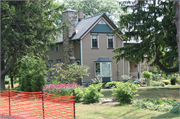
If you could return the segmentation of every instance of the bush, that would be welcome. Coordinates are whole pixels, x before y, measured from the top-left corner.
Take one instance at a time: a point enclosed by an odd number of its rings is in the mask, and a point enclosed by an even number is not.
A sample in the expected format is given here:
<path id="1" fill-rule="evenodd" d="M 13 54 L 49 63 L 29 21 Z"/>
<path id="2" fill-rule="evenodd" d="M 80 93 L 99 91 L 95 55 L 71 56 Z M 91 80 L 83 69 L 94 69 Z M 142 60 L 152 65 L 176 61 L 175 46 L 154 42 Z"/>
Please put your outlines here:
<path id="1" fill-rule="evenodd" d="M 46 85 L 43 87 L 43 91 L 46 92 L 53 94 L 64 96 L 71 96 L 73 92 L 74 89 L 78 87 L 82 87 L 81 86 L 74 82 L 71 84 L 52 84 Z"/>
<path id="2" fill-rule="evenodd" d="M 98 90 L 102 87 L 102 83 L 99 84 L 93 84 L 86 88 L 84 88 L 83 95 L 83 101 L 87 103 L 92 103 L 99 102 L 100 97 L 103 96 L 100 91 L 102 90 Z"/>
<path id="3" fill-rule="evenodd" d="M 130 103 L 133 99 L 136 94 L 135 94 L 137 91 L 137 86 L 133 85 L 132 84 L 128 82 L 124 83 L 120 82 L 117 86 L 117 88 L 113 88 L 113 94 L 115 97 L 114 101 L 115 100 L 116 100 L 122 103 Z"/>
<path id="4" fill-rule="evenodd" d="M 139 80 L 135 80 L 135 81 L 131 83 L 136 84 L 140 84 L 141 85 L 143 83 Z"/>
<path id="5" fill-rule="evenodd" d="M 144 78 L 151 79 L 152 77 L 152 73 L 148 71 L 145 71 L 142 73 Z"/>
<path id="6" fill-rule="evenodd" d="M 179 102 L 175 100 L 163 99 L 145 99 L 137 101 L 131 106 L 137 107 L 143 109 L 155 110 L 163 112 L 172 111 L 170 112 L 177 113 L 179 110 L 177 108 L 180 103 Z"/>
<path id="7" fill-rule="evenodd" d="M 162 82 L 166 85 L 168 85 L 172 83 L 168 80 L 163 80 L 160 82 Z"/>
<path id="8" fill-rule="evenodd" d="M 173 107 L 170 112 L 174 114 L 179 114 L 180 112 L 180 105 L 176 105 L 178 106 L 173 106 Z"/>
<path id="9" fill-rule="evenodd" d="M 133 77 L 131 77 L 127 75 L 122 75 L 121 78 L 125 81 L 123 82 L 127 82 Z"/>
<path id="10" fill-rule="evenodd" d="M 5 84 L 10 84 L 8 83 L 10 82 L 5 80 Z"/>
<path id="11" fill-rule="evenodd" d="M 97 84 L 101 83 L 100 76 L 95 77 L 97 78 L 91 79 L 92 80 L 92 84 Z"/>
<path id="12" fill-rule="evenodd" d="M 83 87 L 78 87 L 74 89 L 75 93 L 75 102 L 79 102 L 82 101 L 83 93 Z M 73 95 L 72 93 L 71 95 Z"/>
<path id="13" fill-rule="evenodd" d="M 24 56 L 21 60 L 21 64 L 19 70 L 21 72 L 20 75 L 20 79 L 19 77 L 21 89 L 22 91 L 31 92 L 35 92 L 40 91 L 42 90 L 42 86 L 45 84 L 44 80 L 47 74 L 46 65 L 45 61 L 43 61 L 41 57 L 30 55 L 26 55 L 28 56 Z"/>
<path id="14" fill-rule="evenodd" d="M 174 85 L 178 82 L 176 78 L 174 76 L 171 80 L 171 85 Z"/>
<path id="15" fill-rule="evenodd" d="M 121 82 L 117 82 L 113 81 L 111 82 L 109 82 L 105 84 L 105 88 L 114 88 L 112 87 L 116 88 L 116 85 L 120 83 Z"/>
<path id="16" fill-rule="evenodd" d="M 163 82 L 151 81 L 146 84 L 149 86 L 160 86 L 164 87 L 165 85 Z"/>

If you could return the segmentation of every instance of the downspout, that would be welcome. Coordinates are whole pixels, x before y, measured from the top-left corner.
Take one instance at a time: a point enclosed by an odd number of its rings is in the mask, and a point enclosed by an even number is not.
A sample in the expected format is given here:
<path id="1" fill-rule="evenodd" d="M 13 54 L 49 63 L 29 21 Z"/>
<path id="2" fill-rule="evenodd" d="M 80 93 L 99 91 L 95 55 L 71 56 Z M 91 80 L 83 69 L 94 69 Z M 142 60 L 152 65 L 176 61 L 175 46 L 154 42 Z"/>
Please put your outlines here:
<path id="1" fill-rule="evenodd" d="M 125 75 L 125 60 L 123 56 L 123 75 Z M 124 46 L 124 41 L 123 43 L 123 48 Z"/>

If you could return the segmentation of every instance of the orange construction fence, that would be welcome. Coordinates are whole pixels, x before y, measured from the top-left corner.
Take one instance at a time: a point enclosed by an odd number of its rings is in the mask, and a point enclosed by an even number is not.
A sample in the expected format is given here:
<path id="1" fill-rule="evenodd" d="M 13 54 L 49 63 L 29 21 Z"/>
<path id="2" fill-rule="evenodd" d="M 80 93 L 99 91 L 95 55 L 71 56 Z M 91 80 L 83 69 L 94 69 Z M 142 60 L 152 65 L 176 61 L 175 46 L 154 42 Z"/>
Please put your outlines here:
<path id="1" fill-rule="evenodd" d="M 62 96 L 51 94 L 44 92 L 27 92 L 11 90 L 6 90 L 4 91 L 0 91 L 0 118 L 9 118 L 11 117 L 19 119 L 54 119 L 75 118 L 75 97 L 73 96 Z"/>

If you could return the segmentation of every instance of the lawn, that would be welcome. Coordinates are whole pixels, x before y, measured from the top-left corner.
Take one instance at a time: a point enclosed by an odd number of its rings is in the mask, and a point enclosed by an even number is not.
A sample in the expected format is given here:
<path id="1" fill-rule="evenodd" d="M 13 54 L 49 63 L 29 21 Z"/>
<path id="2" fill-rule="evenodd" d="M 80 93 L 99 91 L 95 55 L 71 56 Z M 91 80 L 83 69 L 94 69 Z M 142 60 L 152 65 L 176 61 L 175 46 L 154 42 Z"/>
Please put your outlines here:
<path id="1" fill-rule="evenodd" d="M 180 115 L 178 114 L 174 114 L 167 112 L 149 111 L 151 110 L 138 109 L 135 107 L 130 106 L 132 105 L 127 105 L 109 106 L 88 104 L 84 104 L 76 103 L 76 118 L 79 119 L 83 119 L 83 118 L 87 119 L 91 118 L 110 119 L 152 119 L 165 119 L 163 118 L 179 119 L 180 117 Z M 165 98 L 174 99 L 180 101 L 179 96 L 179 90 L 180 86 L 168 86 L 170 87 L 146 88 L 139 88 L 138 91 L 140 96 L 136 97 L 136 99 L 151 98 Z M 112 90 L 113 89 L 102 89 L 102 92 L 104 96 L 104 98 L 111 98 Z"/>
<path id="2" fill-rule="evenodd" d="M 138 91 L 139 96 L 135 98 L 137 99 L 152 98 L 163 98 L 174 99 L 178 101 L 180 101 L 180 97 L 179 92 L 180 94 L 179 90 L 180 92 L 180 85 L 175 85 L 177 86 L 161 87 L 153 87 L 143 88 L 139 88 Z M 113 89 L 103 89 L 102 91 L 102 95 L 103 94 L 105 98 L 111 98 L 112 90 Z"/>
<path id="3" fill-rule="evenodd" d="M 113 106 L 94 105 L 92 104 L 86 105 L 88 104 L 80 104 L 76 103 L 76 118 L 79 119 L 154 119 L 158 118 L 161 119 L 168 118 L 175 119 L 179 119 L 179 115 L 177 114 L 168 113 L 164 112 L 160 112 L 147 110 L 139 109 L 136 108 L 131 106 L 131 105 Z"/>

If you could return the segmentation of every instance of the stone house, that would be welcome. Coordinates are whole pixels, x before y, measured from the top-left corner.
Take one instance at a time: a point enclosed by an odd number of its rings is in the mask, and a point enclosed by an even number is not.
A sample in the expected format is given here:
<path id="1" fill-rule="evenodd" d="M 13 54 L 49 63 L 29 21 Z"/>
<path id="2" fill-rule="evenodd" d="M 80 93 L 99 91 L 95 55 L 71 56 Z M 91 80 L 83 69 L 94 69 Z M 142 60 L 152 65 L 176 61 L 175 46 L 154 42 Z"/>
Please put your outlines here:
<path id="1" fill-rule="evenodd" d="M 117 28 L 115 24 L 103 13 L 95 16 L 84 19 L 82 10 L 78 10 L 78 21 L 74 11 L 69 8 L 63 12 L 62 16 L 62 20 L 63 24 L 68 22 L 68 26 L 65 29 L 62 38 L 57 38 L 56 48 L 48 52 L 49 60 L 48 62 L 50 67 L 55 64 L 60 62 L 67 63 L 71 63 L 76 62 L 80 65 L 86 65 L 91 68 L 87 71 L 90 73 L 89 77 L 85 77 L 81 80 L 82 84 L 89 83 L 94 78 L 100 74 L 102 82 L 116 81 L 120 81 L 124 80 L 120 77 L 123 75 L 131 75 L 135 77 L 133 78 L 138 78 L 138 72 L 141 73 L 141 64 L 136 64 L 130 61 L 120 60 L 117 65 L 115 60 L 111 58 L 115 55 L 112 50 L 119 47 L 123 47 L 127 42 L 123 41 L 119 34 L 113 34 L 112 31 Z M 48 76 L 52 75 L 50 72 Z"/>

